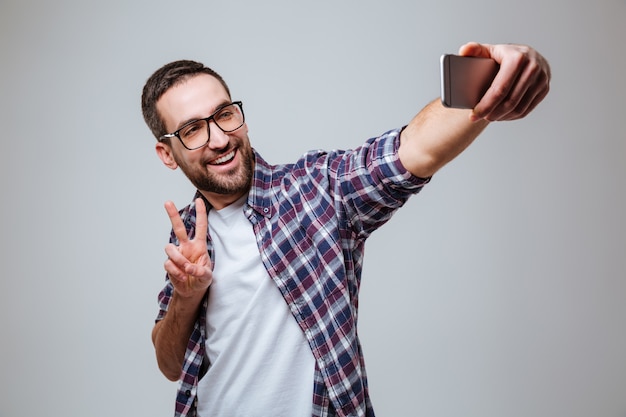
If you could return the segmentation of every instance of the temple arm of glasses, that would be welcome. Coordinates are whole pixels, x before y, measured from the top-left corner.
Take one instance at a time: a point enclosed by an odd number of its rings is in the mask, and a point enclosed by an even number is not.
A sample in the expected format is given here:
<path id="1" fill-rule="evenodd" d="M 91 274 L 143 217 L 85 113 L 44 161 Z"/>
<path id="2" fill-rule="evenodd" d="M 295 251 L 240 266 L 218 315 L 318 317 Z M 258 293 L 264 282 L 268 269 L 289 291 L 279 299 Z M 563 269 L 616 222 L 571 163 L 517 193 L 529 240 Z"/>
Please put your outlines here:
<path id="1" fill-rule="evenodd" d="M 176 135 L 172 133 L 168 134 L 166 134 L 161 136 L 158 140 L 161 141 L 165 139 L 167 139 L 175 137 Z"/>

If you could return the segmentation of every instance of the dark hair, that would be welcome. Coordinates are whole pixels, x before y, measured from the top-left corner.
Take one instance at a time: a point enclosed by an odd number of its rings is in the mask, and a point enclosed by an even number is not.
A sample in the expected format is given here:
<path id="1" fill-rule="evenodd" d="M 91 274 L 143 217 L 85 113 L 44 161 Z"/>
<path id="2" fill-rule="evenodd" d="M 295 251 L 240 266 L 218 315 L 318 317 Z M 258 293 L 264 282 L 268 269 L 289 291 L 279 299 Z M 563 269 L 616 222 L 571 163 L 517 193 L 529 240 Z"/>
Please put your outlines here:
<path id="1" fill-rule="evenodd" d="M 207 74 L 216 78 L 224 87 L 230 98 L 230 91 L 227 85 L 220 75 L 211 69 L 205 66 L 201 63 L 189 60 L 180 60 L 166 64 L 151 75 L 144 86 L 142 96 L 142 111 L 144 119 L 153 134 L 157 139 L 166 133 L 164 123 L 156 108 L 156 104 L 163 94 L 172 87 L 194 76 L 201 74 Z"/>

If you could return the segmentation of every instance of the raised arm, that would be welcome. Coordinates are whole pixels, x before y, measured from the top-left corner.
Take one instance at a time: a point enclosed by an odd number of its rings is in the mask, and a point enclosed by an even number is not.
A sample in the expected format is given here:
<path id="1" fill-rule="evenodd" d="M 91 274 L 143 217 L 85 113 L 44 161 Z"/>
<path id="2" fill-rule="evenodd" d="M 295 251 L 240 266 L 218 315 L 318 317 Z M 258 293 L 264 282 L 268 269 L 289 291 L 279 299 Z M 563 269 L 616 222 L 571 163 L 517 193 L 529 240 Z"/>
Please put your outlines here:
<path id="1" fill-rule="evenodd" d="M 171 244 L 167 245 L 165 250 L 168 257 L 164 265 L 166 271 L 174 289 L 170 303 L 165 317 L 154 325 L 152 339 L 155 347 L 158 365 L 163 374 L 170 380 L 179 380 L 181 373 L 186 349 L 205 294 L 212 281 L 212 273 L 211 264 L 207 250 L 206 238 L 208 224 L 205 204 L 202 199 L 196 199 L 196 234 L 193 240 L 188 239 L 186 230 L 176 208 L 172 202 L 167 202 L 165 206 L 171 221 L 173 230 L 179 242 L 178 246 Z"/>
<path id="2" fill-rule="evenodd" d="M 460 47 L 459 54 L 465 56 L 475 56 L 492 58 L 500 64 L 500 69 L 489 89 L 473 110 L 446 109 L 439 100 L 433 101 L 414 117 L 402 133 L 399 154 L 400 159 L 406 168 L 415 175 L 424 178 L 431 176 L 467 148 L 490 122 L 520 119 L 529 114 L 548 93 L 551 74 L 548 62 L 536 51 L 528 46 L 518 45 L 496 45 L 469 43 Z"/>

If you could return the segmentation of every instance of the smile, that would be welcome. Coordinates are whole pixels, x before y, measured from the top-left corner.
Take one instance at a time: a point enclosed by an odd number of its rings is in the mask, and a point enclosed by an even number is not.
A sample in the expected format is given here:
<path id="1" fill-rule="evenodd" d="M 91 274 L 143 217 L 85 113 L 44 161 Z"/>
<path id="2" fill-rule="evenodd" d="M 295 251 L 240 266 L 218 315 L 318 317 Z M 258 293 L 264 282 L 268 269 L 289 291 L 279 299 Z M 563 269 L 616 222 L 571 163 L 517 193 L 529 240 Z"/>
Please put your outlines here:
<path id="1" fill-rule="evenodd" d="M 237 151 L 233 150 L 232 151 L 208 163 L 211 165 L 219 165 L 227 163 L 231 161 L 234 157 Z"/>

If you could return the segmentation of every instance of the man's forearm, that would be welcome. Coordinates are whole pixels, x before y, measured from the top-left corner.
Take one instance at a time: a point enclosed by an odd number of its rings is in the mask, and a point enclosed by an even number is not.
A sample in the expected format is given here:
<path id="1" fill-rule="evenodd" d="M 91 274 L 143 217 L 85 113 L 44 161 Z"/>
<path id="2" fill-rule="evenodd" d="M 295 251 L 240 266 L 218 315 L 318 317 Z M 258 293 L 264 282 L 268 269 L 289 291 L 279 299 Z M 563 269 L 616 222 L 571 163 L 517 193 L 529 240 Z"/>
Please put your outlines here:
<path id="1" fill-rule="evenodd" d="M 179 379 L 182 372 L 182 368 L 185 354 L 189 340 L 199 313 L 199 308 L 203 298 L 195 299 L 181 299 L 174 290 L 168 311 L 163 319 L 155 324 L 152 334 L 152 338 L 155 348 L 158 365 L 162 373 L 170 380 L 175 381 Z"/>
<path id="2" fill-rule="evenodd" d="M 399 150 L 399 157 L 405 168 L 418 177 L 426 178 L 431 176 L 467 148 L 489 123 L 483 119 L 472 123 L 470 119 L 471 110 L 465 110 L 445 108 L 438 99 L 429 104 L 415 116 L 401 134 L 401 142 Z"/>

